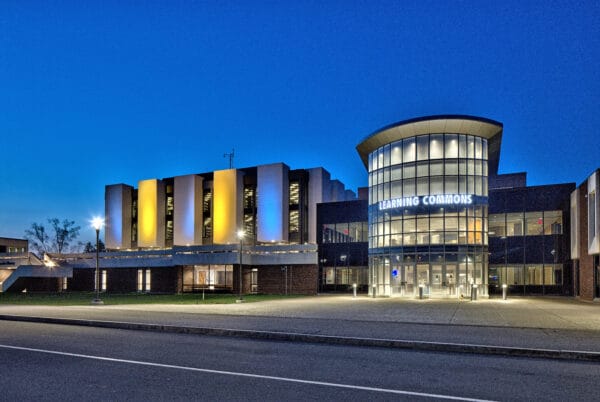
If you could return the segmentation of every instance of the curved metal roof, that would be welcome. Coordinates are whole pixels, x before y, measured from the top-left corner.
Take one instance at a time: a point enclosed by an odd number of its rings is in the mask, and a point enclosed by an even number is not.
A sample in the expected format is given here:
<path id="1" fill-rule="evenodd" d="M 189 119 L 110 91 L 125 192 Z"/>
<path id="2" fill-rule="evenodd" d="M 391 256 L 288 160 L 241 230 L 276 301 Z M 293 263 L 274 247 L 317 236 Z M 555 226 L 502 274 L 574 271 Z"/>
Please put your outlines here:
<path id="1" fill-rule="evenodd" d="M 382 128 L 366 137 L 356 148 L 365 166 L 368 167 L 368 155 L 375 150 L 386 144 L 402 139 L 425 134 L 444 133 L 452 133 L 473 135 L 488 139 L 488 164 L 491 174 L 497 174 L 503 125 L 502 123 L 489 119 L 474 116 L 462 115 L 435 115 L 415 118 L 398 122 Z"/>

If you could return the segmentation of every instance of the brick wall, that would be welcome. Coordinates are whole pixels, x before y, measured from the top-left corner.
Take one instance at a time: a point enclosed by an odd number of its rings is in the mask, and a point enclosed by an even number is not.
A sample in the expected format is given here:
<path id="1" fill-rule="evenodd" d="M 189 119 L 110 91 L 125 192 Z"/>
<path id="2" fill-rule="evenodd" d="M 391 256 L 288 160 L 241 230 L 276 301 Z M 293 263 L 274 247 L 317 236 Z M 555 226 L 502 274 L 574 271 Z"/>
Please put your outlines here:
<path id="1" fill-rule="evenodd" d="M 287 275 L 285 270 L 280 266 L 264 266 L 258 267 L 258 292 L 268 294 L 285 294 L 287 285 L 287 294 L 300 294 L 313 295 L 317 293 L 318 287 L 318 265 L 291 265 L 287 267 Z M 250 290 L 251 269 L 244 269 L 244 290 L 248 293 Z"/>
<path id="2" fill-rule="evenodd" d="M 583 185 L 578 188 L 579 194 L 579 235 L 579 245 L 578 243 L 580 257 L 579 262 L 579 279 L 580 299 L 590 301 L 594 300 L 594 287 L 593 256 L 588 254 L 588 212 L 587 185 Z"/>

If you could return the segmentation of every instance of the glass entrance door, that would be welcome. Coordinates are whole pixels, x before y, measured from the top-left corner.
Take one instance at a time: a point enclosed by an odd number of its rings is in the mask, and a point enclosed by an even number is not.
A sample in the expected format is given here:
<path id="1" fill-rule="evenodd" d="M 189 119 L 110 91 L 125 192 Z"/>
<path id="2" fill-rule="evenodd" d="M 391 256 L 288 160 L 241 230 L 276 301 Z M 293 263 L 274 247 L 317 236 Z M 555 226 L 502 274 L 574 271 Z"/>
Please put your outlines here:
<path id="1" fill-rule="evenodd" d="M 430 280 L 429 279 L 429 264 L 418 264 L 416 268 L 417 268 L 417 276 L 418 286 L 423 288 L 424 295 L 429 293 Z"/>
<path id="2" fill-rule="evenodd" d="M 446 276 L 445 280 L 448 291 L 448 294 L 452 296 L 456 295 L 456 286 L 457 268 L 455 264 L 449 264 L 447 265 L 446 266 Z"/>
<path id="3" fill-rule="evenodd" d="M 403 279 L 404 283 L 404 296 L 415 295 L 415 285 L 414 287 L 415 279 L 415 274 L 414 265 L 404 265 Z"/>
<path id="4" fill-rule="evenodd" d="M 443 292 L 445 295 L 445 290 L 443 284 L 444 281 L 442 275 L 442 265 L 431 265 L 431 285 L 430 292 L 433 294 L 437 294 L 441 295 Z"/>

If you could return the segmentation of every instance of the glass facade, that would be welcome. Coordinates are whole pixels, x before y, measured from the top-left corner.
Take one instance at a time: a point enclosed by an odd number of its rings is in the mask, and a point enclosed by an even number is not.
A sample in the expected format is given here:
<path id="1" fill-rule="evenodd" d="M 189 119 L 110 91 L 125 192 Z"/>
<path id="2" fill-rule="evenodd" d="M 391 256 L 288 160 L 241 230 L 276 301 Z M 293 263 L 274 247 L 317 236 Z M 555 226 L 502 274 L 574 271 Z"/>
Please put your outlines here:
<path id="1" fill-rule="evenodd" d="M 374 296 L 415 296 L 421 286 L 425 295 L 456 296 L 469 296 L 476 285 L 480 295 L 487 295 L 488 200 L 488 139 L 473 135 L 453 133 L 434 133 L 405 138 L 381 146 L 368 155 L 369 189 L 369 239 L 370 294 Z"/>

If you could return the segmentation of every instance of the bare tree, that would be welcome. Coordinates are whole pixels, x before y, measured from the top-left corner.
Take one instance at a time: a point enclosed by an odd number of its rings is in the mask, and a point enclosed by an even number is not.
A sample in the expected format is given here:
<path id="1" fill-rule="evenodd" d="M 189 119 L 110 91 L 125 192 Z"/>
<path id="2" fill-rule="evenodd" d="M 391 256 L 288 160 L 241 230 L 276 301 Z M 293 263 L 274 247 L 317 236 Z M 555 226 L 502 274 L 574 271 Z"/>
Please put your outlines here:
<path id="1" fill-rule="evenodd" d="M 42 224 L 33 223 L 30 229 L 25 231 L 25 236 L 30 242 L 30 246 L 40 254 L 55 252 L 60 254 L 67 250 L 69 246 L 79 235 L 80 227 L 75 225 L 75 221 L 65 220 L 61 221 L 56 218 L 48 219 L 51 229 L 50 235 Z"/>

